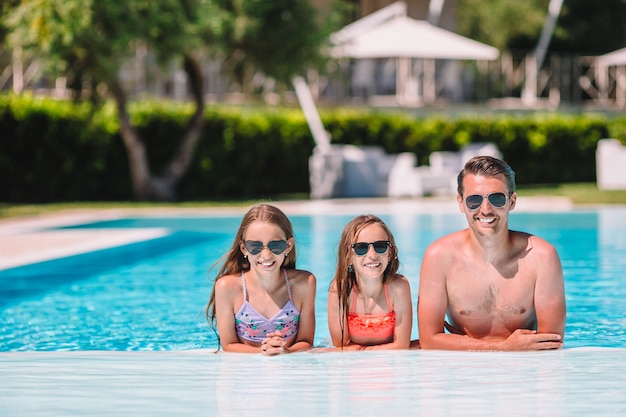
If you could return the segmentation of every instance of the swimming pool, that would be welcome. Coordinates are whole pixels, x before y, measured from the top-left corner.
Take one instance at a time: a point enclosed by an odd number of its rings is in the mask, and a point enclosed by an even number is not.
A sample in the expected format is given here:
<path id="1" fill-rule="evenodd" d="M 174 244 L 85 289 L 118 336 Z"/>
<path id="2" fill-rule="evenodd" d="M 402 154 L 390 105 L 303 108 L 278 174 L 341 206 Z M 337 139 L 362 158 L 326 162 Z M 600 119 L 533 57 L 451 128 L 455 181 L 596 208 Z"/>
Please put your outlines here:
<path id="1" fill-rule="evenodd" d="M 231 243 L 242 216 L 215 217 L 147 217 L 125 218 L 67 226 L 60 230 L 166 229 L 169 233 L 148 240 L 0 271 L 0 322 L 0 351 L 117 350 L 183 350 L 217 347 L 217 339 L 205 321 L 203 310 L 210 293 L 212 275 L 206 273 Z M 561 257 L 566 283 L 567 312 L 566 347 L 626 347 L 626 319 L 622 302 L 626 297 L 624 274 L 626 268 L 626 212 L 622 209 L 605 209 L 564 212 L 511 213 L 511 228 L 525 230 L 543 237 L 555 245 Z M 316 346 L 326 345 L 329 335 L 326 323 L 327 288 L 335 265 L 336 247 L 341 229 L 353 215 L 291 215 L 297 240 L 298 267 L 312 271 L 318 277 Z M 440 236 L 466 226 L 464 217 L 457 213 L 392 213 L 381 215 L 395 233 L 402 271 L 409 279 L 415 306 L 421 257 L 428 243 Z M 412 337 L 417 338 L 417 326 L 415 322 Z"/>
<path id="2" fill-rule="evenodd" d="M 565 348 L 554 352 L 436 352 L 432 351 L 329 353 L 307 353 L 270 358 L 254 355 L 212 354 L 217 341 L 204 320 L 203 309 L 211 289 L 207 270 L 231 242 L 242 215 L 123 218 L 57 227 L 56 231 L 151 229 L 168 230 L 163 234 L 141 242 L 0 270 L 0 317 L 0 407 L 5 415 L 199 415 L 293 415 L 292 398 L 297 399 L 299 415 L 548 415 L 623 415 L 626 410 L 626 390 L 620 382 L 626 370 L 626 316 L 622 302 L 625 298 L 626 244 L 626 207 L 611 207 L 560 212 L 512 212 L 511 227 L 535 233 L 554 243 L 562 259 L 566 283 L 567 317 Z M 342 226 L 358 212 L 336 211 L 314 214 L 288 213 L 293 222 L 298 246 L 298 267 L 314 272 L 318 279 L 316 346 L 327 344 L 326 292 L 335 262 L 336 246 Z M 415 305 L 421 256 L 427 245 L 439 236 L 466 226 L 462 215 L 453 211 L 431 212 L 392 210 L 377 213 L 388 223 L 394 233 L 400 252 L 401 270 L 410 280 Z M 416 323 L 411 337 L 417 338 Z"/>

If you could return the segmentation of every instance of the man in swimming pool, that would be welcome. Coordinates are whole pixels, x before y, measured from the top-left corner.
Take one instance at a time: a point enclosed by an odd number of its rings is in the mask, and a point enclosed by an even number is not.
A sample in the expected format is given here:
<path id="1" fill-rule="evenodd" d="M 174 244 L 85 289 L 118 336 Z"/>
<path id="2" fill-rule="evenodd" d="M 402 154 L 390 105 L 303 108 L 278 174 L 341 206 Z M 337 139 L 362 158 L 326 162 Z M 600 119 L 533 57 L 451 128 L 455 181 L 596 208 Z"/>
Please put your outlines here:
<path id="1" fill-rule="evenodd" d="M 515 173 L 506 162 L 487 156 L 479 156 L 468 161 L 458 176 L 458 190 L 457 201 L 469 224 L 468 228 L 445 236 L 432 243 L 426 250 L 421 267 L 418 300 L 419 345 L 424 349 L 467 350 L 506 350 L 511 351 L 557 349 L 562 347 L 566 313 L 563 274 L 559 257 L 554 247 L 546 241 L 530 234 L 508 229 L 508 214 L 515 206 L 517 198 L 515 191 Z"/>

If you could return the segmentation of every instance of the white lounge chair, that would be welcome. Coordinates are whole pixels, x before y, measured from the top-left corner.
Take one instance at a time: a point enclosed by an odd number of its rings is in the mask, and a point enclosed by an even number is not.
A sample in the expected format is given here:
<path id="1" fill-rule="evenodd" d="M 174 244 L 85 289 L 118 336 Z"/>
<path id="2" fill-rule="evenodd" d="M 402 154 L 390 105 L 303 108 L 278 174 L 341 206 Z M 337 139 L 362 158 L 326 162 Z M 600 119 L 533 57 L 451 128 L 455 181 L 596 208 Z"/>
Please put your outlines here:
<path id="1" fill-rule="evenodd" d="M 344 197 L 384 197 L 387 193 L 387 186 L 389 179 L 390 172 L 398 155 L 388 154 L 380 147 L 374 146 L 359 147 L 352 145 L 331 145 L 325 148 L 315 147 L 312 155 L 309 160 L 311 198 L 316 199 Z"/>
<path id="2" fill-rule="evenodd" d="M 473 143 L 463 147 L 459 152 L 445 151 L 437 151 L 430 154 L 428 166 L 417 166 L 417 160 L 414 154 L 410 153 L 399 154 L 389 174 L 388 191 L 388 196 L 393 198 L 402 197 L 417 197 L 425 195 L 452 195 L 456 193 L 457 185 L 456 181 L 458 174 L 468 160 L 475 156 L 486 155 L 501 158 L 501 153 L 494 143 Z"/>

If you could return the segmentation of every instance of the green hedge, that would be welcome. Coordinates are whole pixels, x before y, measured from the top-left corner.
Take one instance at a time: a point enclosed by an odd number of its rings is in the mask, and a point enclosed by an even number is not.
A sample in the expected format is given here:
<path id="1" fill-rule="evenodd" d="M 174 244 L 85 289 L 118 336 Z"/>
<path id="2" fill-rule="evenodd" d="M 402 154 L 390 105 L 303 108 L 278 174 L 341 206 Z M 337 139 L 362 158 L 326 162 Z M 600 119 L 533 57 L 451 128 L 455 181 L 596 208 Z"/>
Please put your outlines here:
<path id="1" fill-rule="evenodd" d="M 356 113 L 337 117 L 325 117 L 325 123 L 336 142 L 363 145 L 381 144 L 389 152 L 411 151 L 417 154 L 420 165 L 428 164 L 429 154 L 434 151 L 457 151 L 464 145 L 475 142 L 492 142 L 496 144 L 516 172 L 519 184 L 538 184 L 572 182 L 595 182 L 595 149 L 599 139 L 610 137 L 626 138 L 626 119 L 618 119 L 595 115 L 579 115 L 539 114 L 519 116 L 509 115 L 482 115 L 451 117 L 437 115 L 424 118 L 404 116 L 365 115 Z"/>
<path id="2" fill-rule="evenodd" d="M 383 146 L 388 153 L 409 151 L 417 154 L 420 164 L 427 164 L 429 153 L 439 150 L 456 150 L 470 142 L 494 142 L 517 173 L 519 184 L 539 184 L 595 181 L 595 150 L 598 139 L 614 136 L 626 143 L 626 119 L 599 115 L 572 114 L 482 115 L 448 116 L 444 114 L 424 116 L 350 109 L 322 110 L 322 119 L 334 143 Z M 91 105 L 22 96 L 0 96 L 0 175 L 5 184 L 0 192 L 0 200 L 8 202 L 96 201 L 133 200 L 126 152 L 121 140 L 114 107 L 110 105 L 94 109 Z M 178 188 L 180 200 L 272 198 L 283 194 L 309 193 L 308 162 L 314 143 L 300 109 L 254 108 L 212 106 L 205 113 L 205 126 L 190 170 Z M 192 109 L 188 104 L 141 102 L 131 107 L 132 121 L 147 144 L 152 172 L 158 174 L 174 151 Z"/>
<path id="3" fill-rule="evenodd" d="M 0 174 L 5 185 L 0 193 L 2 201 L 15 202 L 37 202 L 87 200 L 104 200 L 129 196 L 131 191 L 125 152 L 118 138 L 105 130 L 101 124 L 91 122 L 97 119 L 92 113 L 89 105 L 35 99 L 31 97 L 0 97 Z"/>

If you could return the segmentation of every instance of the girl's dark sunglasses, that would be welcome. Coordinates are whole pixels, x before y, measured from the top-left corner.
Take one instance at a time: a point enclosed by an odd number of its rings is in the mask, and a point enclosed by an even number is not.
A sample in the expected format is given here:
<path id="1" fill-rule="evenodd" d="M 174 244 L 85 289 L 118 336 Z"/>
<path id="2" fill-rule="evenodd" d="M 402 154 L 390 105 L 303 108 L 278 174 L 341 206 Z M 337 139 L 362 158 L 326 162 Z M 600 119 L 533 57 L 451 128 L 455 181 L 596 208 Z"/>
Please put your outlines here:
<path id="1" fill-rule="evenodd" d="M 391 246 L 391 242 L 382 240 L 381 241 L 371 242 L 359 242 L 349 245 L 354 251 L 356 255 L 361 256 L 365 255 L 368 251 L 370 245 L 372 245 L 376 253 L 380 254 L 384 254 L 387 250 L 387 248 Z"/>
<path id="2" fill-rule="evenodd" d="M 277 255 L 281 254 L 286 250 L 288 245 L 285 240 L 275 240 L 271 241 L 266 245 L 259 241 L 248 240 L 243 243 L 246 250 L 252 255 L 256 255 L 260 253 L 266 247 L 273 253 Z"/>
<path id="3" fill-rule="evenodd" d="M 501 208 L 505 205 L 507 201 L 507 197 L 504 193 L 496 192 L 497 193 L 492 193 L 486 196 L 487 199 L 491 205 L 497 208 Z M 469 210 L 475 210 L 479 208 L 483 203 L 485 196 L 474 194 L 475 195 L 470 195 L 465 198 L 465 203 Z"/>

